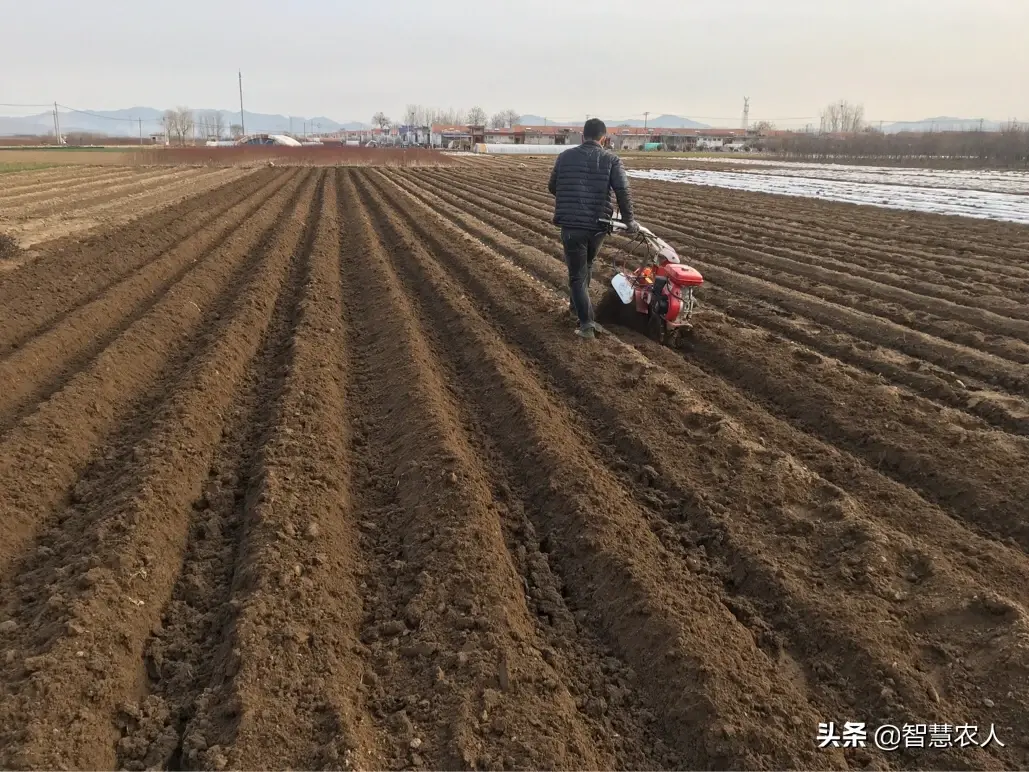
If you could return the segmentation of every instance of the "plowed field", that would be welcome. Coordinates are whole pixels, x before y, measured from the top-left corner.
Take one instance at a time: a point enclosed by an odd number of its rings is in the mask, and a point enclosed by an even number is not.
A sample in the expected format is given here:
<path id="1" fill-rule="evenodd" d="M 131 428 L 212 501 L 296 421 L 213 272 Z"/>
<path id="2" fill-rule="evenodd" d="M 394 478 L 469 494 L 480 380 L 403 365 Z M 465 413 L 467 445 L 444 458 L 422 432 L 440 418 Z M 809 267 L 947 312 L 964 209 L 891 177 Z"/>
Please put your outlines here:
<path id="1" fill-rule="evenodd" d="M 249 174 L 249 169 L 168 168 L 146 169 L 126 167 L 63 167 L 44 171 L 16 173 L 0 177 L 0 232 L 10 233 L 26 250 L 43 242 L 65 237 L 76 237 L 99 227 L 120 225 L 138 217 L 203 193 Z"/>
<path id="2" fill-rule="evenodd" d="M 665 348 L 622 326 L 592 342 L 575 338 L 545 180 L 550 163 L 487 161 L 446 169 L 262 169 L 78 242 L 65 241 L 0 279 L 0 768 L 230 769 L 571 768 L 1025 768 L 1029 761 L 1029 626 L 1024 601 L 1029 583 L 1029 264 L 1029 228 L 636 181 L 640 217 L 706 274 L 696 331 L 682 349 Z M 881 724 L 937 725 L 921 747 L 880 750 L 871 734 Z M 866 722 L 866 746 L 819 748 L 818 723 Z M 608 272 L 597 270 L 592 291 L 599 300 Z M 977 726 L 969 742 L 959 742 L 959 725 Z M 607 261 L 624 245 L 614 237 L 603 251 Z"/>

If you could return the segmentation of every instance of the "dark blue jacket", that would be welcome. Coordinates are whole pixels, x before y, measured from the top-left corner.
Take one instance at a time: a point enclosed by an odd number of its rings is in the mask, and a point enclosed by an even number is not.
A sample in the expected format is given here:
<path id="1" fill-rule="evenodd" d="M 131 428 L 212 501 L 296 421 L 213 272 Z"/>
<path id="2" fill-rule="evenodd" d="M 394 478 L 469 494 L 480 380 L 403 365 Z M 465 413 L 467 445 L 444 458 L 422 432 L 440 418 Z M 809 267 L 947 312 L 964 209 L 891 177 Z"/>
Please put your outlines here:
<path id="1" fill-rule="evenodd" d="M 594 141 L 587 141 L 582 144 L 565 151 L 558 156 L 551 174 L 548 187 L 550 193 L 555 196 L 555 211 L 553 222 L 561 227 L 594 231 L 602 230 L 606 227 L 598 221 L 602 218 L 610 218 L 613 213 L 611 194 L 613 189 L 617 201 L 621 219 L 627 222 L 634 220 L 633 206 L 626 174 L 621 159 L 615 154 Z"/>

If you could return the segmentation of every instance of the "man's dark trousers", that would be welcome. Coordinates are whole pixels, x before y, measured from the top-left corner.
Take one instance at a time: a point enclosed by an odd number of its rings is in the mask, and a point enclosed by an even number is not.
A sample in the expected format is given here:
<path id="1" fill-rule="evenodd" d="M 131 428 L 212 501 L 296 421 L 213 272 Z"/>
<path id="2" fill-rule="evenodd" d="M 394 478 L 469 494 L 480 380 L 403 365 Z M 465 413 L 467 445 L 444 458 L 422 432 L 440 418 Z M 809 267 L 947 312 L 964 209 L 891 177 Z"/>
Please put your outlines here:
<path id="1" fill-rule="evenodd" d="M 593 326 L 594 320 L 593 308 L 589 296 L 589 285 L 591 280 L 593 263 L 607 234 L 603 231 L 596 231 L 567 228 L 562 228 L 561 235 L 566 265 L 568 269 L 571 299 L 570 308 L 577 315 L 580 328 L 584 329 Z"/>

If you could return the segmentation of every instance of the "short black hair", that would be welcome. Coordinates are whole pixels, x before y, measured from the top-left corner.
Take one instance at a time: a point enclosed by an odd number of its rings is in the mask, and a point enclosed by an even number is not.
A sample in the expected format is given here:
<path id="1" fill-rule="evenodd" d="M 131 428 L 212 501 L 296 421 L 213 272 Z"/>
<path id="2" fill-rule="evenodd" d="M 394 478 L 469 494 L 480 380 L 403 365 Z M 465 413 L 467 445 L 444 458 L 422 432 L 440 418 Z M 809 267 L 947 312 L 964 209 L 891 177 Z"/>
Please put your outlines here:
<path id="1" fill-rule="evenodd" d="M 591 118 L 586 121 L 583 128 L 583 136 L 584 140 L 600 140 L 607 132 L 606 124 L 601 120 L 597 118 Z"/>

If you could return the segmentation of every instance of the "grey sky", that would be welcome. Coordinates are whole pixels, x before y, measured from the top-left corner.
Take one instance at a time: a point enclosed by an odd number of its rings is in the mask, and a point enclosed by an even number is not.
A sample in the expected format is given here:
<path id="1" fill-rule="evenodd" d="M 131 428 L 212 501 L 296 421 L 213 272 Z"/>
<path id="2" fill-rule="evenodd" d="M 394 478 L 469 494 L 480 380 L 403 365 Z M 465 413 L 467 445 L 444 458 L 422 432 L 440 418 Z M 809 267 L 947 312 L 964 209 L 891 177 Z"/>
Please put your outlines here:
<path id="1" fill-rule="evenodd" d="M 737 125 L 744 95 L 751 96 L 751 119 L 774 119 L 780 126 L 802 125 L 830 100 L 842 97 L 865 104 L 867 118 L 885 121 L 943 115 L 1029 120 L 1029 0 L 489 0 L 473 3 L 433 0 L 248 0 L 239 3 L 222 0 L 106 0 L 99 4 L 70 0 L 0 0 L 5 35 L 0 51 L 0 103 L 60 103 L 91 110 L 137 106 L 233 109 L 238 103 L 236 69 L 243 69 L 247 110 L 368 121 L 376 109 L 400 119 L 405 103 L 466 108 L 478 103 L 489 112 L 509 108 L 560 119 L 582 119 L 588 113 L 620 118 L 672 112 L 719 125 Z M 37 111 L 0 108 L 7 115 Z"/>

